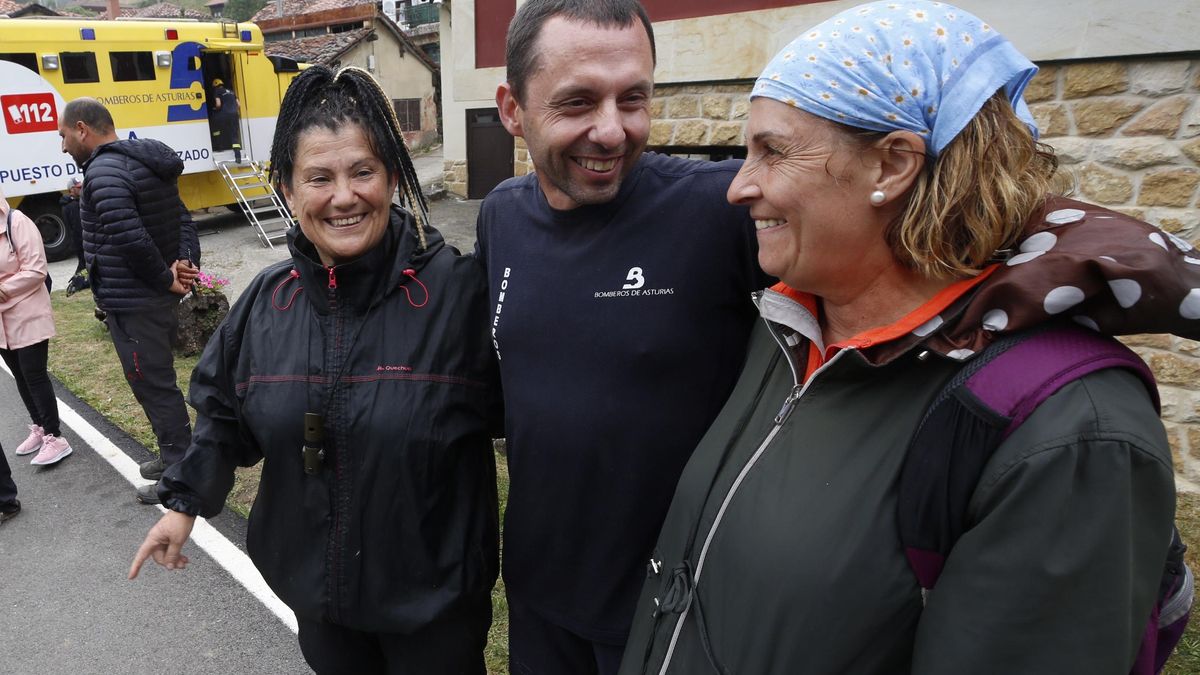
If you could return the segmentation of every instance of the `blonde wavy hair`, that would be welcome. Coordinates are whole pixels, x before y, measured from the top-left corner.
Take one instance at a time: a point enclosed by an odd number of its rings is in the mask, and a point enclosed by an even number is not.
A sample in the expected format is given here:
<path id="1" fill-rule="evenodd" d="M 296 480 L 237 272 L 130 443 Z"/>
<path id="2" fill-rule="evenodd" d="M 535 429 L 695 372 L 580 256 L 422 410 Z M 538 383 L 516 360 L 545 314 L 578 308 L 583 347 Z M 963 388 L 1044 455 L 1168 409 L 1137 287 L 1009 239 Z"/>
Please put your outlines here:
<path id="1" fill-rule="evenodd" d="M 977 275 L 993 258 L 996 251 L 1011 247 L 1019 238 L 1028 219 L 1061 184 L 1055 177 L 1058 163 L 1051 147 L 1038 143 L 1024 123 L 1018 118 L 1003 91 L 993 95 L 957 137 L 951 141 L 937 158 L 928 160 L 911 188 L 906 208 L 884 233 L 896 259 L 929 279 L 957 279 Z M 862 143 L 887 135 L 855 129 L 852 133 Z"/>

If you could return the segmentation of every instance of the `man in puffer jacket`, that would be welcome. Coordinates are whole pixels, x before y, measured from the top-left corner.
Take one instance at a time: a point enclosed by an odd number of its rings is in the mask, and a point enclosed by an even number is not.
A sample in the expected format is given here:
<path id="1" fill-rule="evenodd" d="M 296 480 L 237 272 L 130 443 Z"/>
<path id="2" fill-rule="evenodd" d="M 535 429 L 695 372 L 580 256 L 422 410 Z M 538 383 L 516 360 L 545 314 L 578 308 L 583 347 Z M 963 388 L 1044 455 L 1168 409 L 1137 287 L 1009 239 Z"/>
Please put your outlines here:
<path id="1" fill-rule="evenodd" d="M 159 446 L 159 458 L 142 464 L 141 476 L 157 481 L 165 467 L 181 459 L 190 444 L 191 427 L 182 395 L 177 386 L 171 340 L 178 326 L 174 310 L 181 296 L 187 293 L 198 273 L 200 250 L 194 224 L 180 198 L 177 183 L 184 164 L 170 147 L 154 139 L 118 140 L 110 112 L 96 99 L 82 98 L 69 102 L 62 111 L 59 130 L 64 152 L 69 154 L 84 171 L 85 180 L 80 202 L 84 255 L 93 292 L 99 308 L 108 314 L 105 320 L 128 381 L 152 426 Z M 143 503 L 158 504 L 155 484 L 138 488 L 137 499 Z"/>

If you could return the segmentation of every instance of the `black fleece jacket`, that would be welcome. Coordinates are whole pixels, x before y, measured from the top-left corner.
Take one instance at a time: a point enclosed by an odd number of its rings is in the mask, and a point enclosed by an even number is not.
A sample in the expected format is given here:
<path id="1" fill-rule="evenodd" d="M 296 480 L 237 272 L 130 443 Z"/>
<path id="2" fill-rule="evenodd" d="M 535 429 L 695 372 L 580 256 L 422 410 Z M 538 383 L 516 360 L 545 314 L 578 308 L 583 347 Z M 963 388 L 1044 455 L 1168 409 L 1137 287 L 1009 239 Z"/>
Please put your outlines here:
<path id="1" fill-rule="evenodd" d="M 485 603 L 498 573 L 498 519 L 494 461 L 489 426 L 497 375 L 487 330 L 487 295 L 482 269 L 474 258 L 461 256 L 430 228 L 427 249 L 419 248 L 410 216 L 396 209 L 382 244 L 356 261 L 328 268 L 320 264 L 311 244 L 294 229 L 289 236 L 293 257 L 264 269 L 241 296 L 204 351 L 191 380 L 189 400 L 197 412 L 196 432 L 185 458 L 166 470 L 158 494 L 172 510 L 208 517 L 219 512 L 233 484 L 234 468 L 262 462 L 262 477 L 246 535 L 249 555 L 275 593 L 303 619 L 329 621 L 362 631 L 410 633 L 461 606 Z M 314 474 L 305 473 L 301 450 L 308 411 L 324 417 L 324 461 Z"/>

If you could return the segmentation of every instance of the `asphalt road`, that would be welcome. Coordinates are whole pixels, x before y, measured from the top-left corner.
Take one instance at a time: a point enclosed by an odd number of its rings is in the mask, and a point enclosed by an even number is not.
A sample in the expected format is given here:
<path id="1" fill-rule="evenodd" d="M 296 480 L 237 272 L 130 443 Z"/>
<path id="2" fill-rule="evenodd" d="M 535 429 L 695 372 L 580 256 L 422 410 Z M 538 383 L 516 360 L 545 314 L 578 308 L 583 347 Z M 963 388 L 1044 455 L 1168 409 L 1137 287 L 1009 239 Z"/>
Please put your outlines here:
<path id="1" fill-rule="evenodd" d="M 133 554 L 162 511 L 135 502 L 136 463 L 151 458 L 150 453 L 56 383 L 65 436 L 76 451 L 53 467 L 34 467 L 11 453 L 27 433 L 28 418 L 10 375 L 0 369 L 0 437 L 23 503 L 23 514 L 0 526 L 0 675 L 159 672 L 196 673 L 308 673 L 289 623 L 295 619 L 264 588 L 243 554 L 245 521 L 231 513 L 212 519 L 206 552 L 193 540 L 184 548 L 192 563 L 186 571 L 168 572 L 149 562 L 137 581 L 124 579 Z M 265 249 L 240 215 L 217 210 L 197 214 L 205 271 L 230 279 L 228 294 L 234 300 L 259 269 L 286 256 L 286 248 Z M 450 244 L 465 252 L 472 250 L 478 201 L 433 200 L 431 218 Z M 64 288 L 76 265 L 70 260 L 50 264 L 56 290 Z"/>
<path id="2" fill-rule="evenodd" d="M 89 423 L 116 447 L 115 453 L 136 473 L 133 462 L 149 459 L 150 453 L 59 387 L 60 415 L 73 408 L 82 418 L 63 429 L 75 452 L 52 467 L 34 467 L 11 452 L 26 434 L 28 420 L 11 376 L 0 371 L 0 434 L 24 510 L 0 528 L 0 674 L 55 674 L 159 672 L 198 673 L 307 673 L 292 630 L 193 542 L 184 547 L 192 562 L 186 571 L 168 572 L 149 563 L 137 581 L 124 579 L 132 557 L 147 531 L 161 515 L 160 509 L 136 503 L 133 485 L 83 438 Z M 244 521 L 234 515 L 223 515 L 210 522 L 237 546 L 244 542 Z"/>

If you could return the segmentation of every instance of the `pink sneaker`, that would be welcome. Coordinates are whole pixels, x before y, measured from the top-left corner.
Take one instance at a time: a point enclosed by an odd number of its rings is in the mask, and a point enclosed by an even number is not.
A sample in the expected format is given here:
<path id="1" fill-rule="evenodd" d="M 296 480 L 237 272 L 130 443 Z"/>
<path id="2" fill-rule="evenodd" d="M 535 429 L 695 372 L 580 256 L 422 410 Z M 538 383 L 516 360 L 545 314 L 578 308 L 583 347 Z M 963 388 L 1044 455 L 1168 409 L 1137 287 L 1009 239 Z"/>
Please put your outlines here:
<path id="1" fill-rule="evenodd" d="M 58 462 L 73 452 L 72 448 L 64 438 L 46 434 L 44 438 L 40 451 L 36 457 L 30 462 L 33 465 L 50 465 Z"/>
<path id="2" fill-rule="evenodd" d="M 21 456 L 31 454 L 39 450 L 43 444 L 44 433 L 43 428 L 35 424 L 29 424 L 30 434 L 15 450 L 16 455 Z"/>

